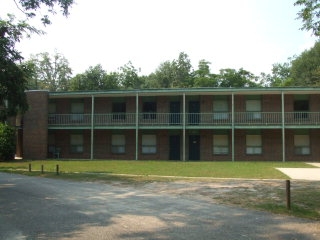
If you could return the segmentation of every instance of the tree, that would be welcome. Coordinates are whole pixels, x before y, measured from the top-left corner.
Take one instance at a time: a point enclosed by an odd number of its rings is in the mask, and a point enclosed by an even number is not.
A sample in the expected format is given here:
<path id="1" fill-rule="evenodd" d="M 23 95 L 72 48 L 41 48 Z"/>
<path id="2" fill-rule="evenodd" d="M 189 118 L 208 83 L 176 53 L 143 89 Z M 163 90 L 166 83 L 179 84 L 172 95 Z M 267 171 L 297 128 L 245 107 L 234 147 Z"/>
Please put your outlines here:
<path id="1" fill-rule="evenodd" d="M 320 86 L 320 42 L 316 42 L 312 48 L 308 50 L 307 50 L 302 53 L 292 61 L 292 64 L 290 72 L 292 79 L 292 84 L 295 86 Z"/>
<path id="2" fill-rule="evenodd" d="M 69 8 L 74 4 L 74 0 L 18 0 L 20 1 L 13 0 L 16 4 L 17 8 L 22 12 L 29 18 L 32 18 L 37 16 L 37 11 L 41 9 L 42 11 L 46 11 L 48 12 L 41 16 L 41 20 L 44 25 L 52 24 L 49 18 L 49 14 L 56 14 L 56 8 L 60 9 L 60 10 L 64 16 L 68 16 L 69 14 Z"/>
<path id="3" fill-rule="evenodd" d="M 121 67 L 120 68 L 120 84 L 123 88 L 128 89 L 139 89 L 142 87 L 143 83 L 141 78 L 139 78 L 138 74 L 138 70 L 134 67 L 131 61 L 128 62 L 128 63 Z"/>
<path id="4" fill-rule="evenodd" d="M 30 68 L 24 64 L 21 64 L 22 56 L 20 52 L 15 48 L 16 43 L 21 41 L 25 36 L 28 37 L 32 34 L 41 34 L 43 32 L 31 26 L 25 21 L 21 21 L 15 22 L 14 16 L 8 14 L 8 19 L 4 19 L 0 16 L 0 104 L 2 107 L 0 111 L 0 121 L 4 121 L 10 115 L 15 115 L 18 111 L 23 112 L 27 110 L 27 105 L 25 93 L 27 78 L 30 77 Z M 62 9 L 63 15 L 67 16 L 69 7 L 73 4 L 73 0 L 20 0 L 15 2 L 20 10 L 25 13 L 28 18 L 35 17 L 36 15 L 36 11 L 40 9 L 40 7 L 47 7 L 48 11 L 55 14 L 54 10 L 57 5 Z M 45 24 L 49 24 L 50 22 L 48 15 L 46 15 L 40 20 Z M 3 106 L 7 106 L 4 109 Z"/>
<path id="5" fill-rule="evenodd" d="M 260 86 L 256 81 L 257 79 L 258 78 L 248 71 L 247 71 L 242 68 L 238 70 L 238 71 L 234 69 L 221 69 L 218 77 L 218 81 L 219 87 L 239 87 L 237 88 L 244 87 L 256 87 Z"/>
<path id="6" fill-rule="evenodd" d="M 278 87 L 291 86 L 292 84 L 292 80 L 290 70 L 291 72 L 291 61 L 293 61 L 289 59 L 289 61 L 284 63 L 276 63 L 272 65 L 272 74 L 261 74 L 261 78 L 263 78 L 263 84 L 266 86 L 274 87 Z"/>
<path id="7" fill-rule="evenodd" d="M 186 53 L 182 52 L 179 55 L 178 59 L 173 61 L 172 63 L 174 72 L 173 75 L 173 79 L 172 86 L 175 87 L 185 88 L 186 87 L 192 87 L 193 85 L 193 79 L 191 75 L 192 69 L 191 61 L 190 61 L 189 57 Z"/>
<path id="8" fill-rule="evenodd" d="M 70 80 L 69 89 L 70 90 L 74 91 L 79 90 L 83 91 L 90 90 L 103 90 L 118 89 L 119 87 L 119 74 L 114 72 L 113 72 L 109 74 L 104 70 L 100 64 L 99 64 L 95 66 L 90 66 L 84 73 L 78 74 Z"/>
<path id="9" fill-rule="evenodd" d="M 198 66 L 198 70 L 194 71 L 194 87 L 217 87 L 217 75 L 213 74 L 210 73 L 210 66 L 208 65 L 211 63 L 203 59 L 201 61 L 200 59 Z"/>
<path id="10" fill-rule="evenodd" d="M 30 68 L 24 64 L 20 64 L 22 57 L 20 53 L 15 48 L 15 44 L 21 40 L 23 36 L 28 36 L 32 33 L 41 33 L 39 31 L 24 22 L 14 23 L 15 20 L 13 16 L 9 15 L 9 20 L 5 21 L 0 19 L 0 106 L 2 106 L 0 113 L 0 121 L 5 121 L 8 116 L 14 116 L 19 111 L 23 112 L 27 110 L 27 106 L 26 97 L 24 92 L 26 88 L 27 79 L 30 75 Z"/>
<path id="11" fill-rule="evenodd" d="M 307 31 L 311 30 L 315 36 L 320 37 L 320 0 L 298 0 L 293 4 L 298 6 L 302 6 L 302 8 L 298 13 L 298 17 L 303 20 L 302 30 L 307 30 Z"/>
<path id="12" fill-rule="evenodd" d="M 16 148 L 16 142 L 15 133 L 15 129 L 12 127 L 6 124 L 2 123 L 0 123 L 0 160 L 13 160 Z"/>
<path id="13" fill-rule="evenodd" d="M 149 84 L 148 86 L 152 88 L 170 88 L 173 86 L 174 74 L 174 67 L 171 61 L 166 61 L 162 63 L 161 63 L 154 73 L 149 75 Z"/>
<path id="14" fill-rule="evenodd" d="M 69 80 L 71 79 L 72 71 L 70 67 L 68 61 L 62 54 L 57 52 L 51 57 L 49 53 L 45 52 L 44 53 L 40 53 L 32 56 L 26 63 L 32 68 L 34 73 L 32 78 L 29 81 L 29 87 L 32 89 L 46 89 L 52 91 L 68 91 Z"/>

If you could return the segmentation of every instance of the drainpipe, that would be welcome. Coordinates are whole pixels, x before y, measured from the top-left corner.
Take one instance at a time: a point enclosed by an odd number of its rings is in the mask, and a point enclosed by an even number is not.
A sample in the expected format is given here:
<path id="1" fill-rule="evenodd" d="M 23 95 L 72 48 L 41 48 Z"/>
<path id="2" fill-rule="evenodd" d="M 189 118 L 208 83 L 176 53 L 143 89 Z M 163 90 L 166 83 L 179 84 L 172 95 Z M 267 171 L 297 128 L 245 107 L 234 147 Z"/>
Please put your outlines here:
<path id="1" fill-rule="evenodd" d="M 282 90 L 281 95 L 281 99 L 282 111 L 281 109 L 282 113 L 282 160 L 283 162 L 287 161 L 284 159 L 286 159 L 285 152 L 285 121 L 284 104 L 284 93 Z"/>
<path id="2" fill-rule="evenodd" d="M 92 108 L 91 115 L 91 149 L 90 147 L 91 151 L 91 154 L 90 159 L 93 160 L 94 154 L 93 150 L 94 152 L 94 95 L 92 95 L 92 103 L 91 110 Z"/>

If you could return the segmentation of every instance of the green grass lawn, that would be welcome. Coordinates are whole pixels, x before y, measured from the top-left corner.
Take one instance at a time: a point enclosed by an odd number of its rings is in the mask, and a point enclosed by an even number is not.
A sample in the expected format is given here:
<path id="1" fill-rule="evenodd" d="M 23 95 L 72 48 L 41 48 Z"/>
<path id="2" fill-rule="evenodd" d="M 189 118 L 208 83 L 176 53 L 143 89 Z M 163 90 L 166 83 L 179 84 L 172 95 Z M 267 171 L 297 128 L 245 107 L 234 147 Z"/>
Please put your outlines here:
<path id="1" fill-rule="evenodd" d="M 43 164 L 45 172 L 55 172 L 56 165 L 59 165 L 60 172 L 71 173 L 97 173 L 118 174 L 149 175 L 187 177 L 201 177 L 224 178 L 276 179 L 287 179 L 288 177 L 276 169 L 279 167 L 311 167 L 311 166 L 302 162 L 290 162 L 286 163 L 278 162 L 187 162 L 165 161 L 114 161 L 110 160 L 98 161 L 61 161 L 47 160 L 43 161 L 24 161 L 0 162 L 0 171 L 27 171 L 30 163 L 33 171 L 40 171 Z"/>

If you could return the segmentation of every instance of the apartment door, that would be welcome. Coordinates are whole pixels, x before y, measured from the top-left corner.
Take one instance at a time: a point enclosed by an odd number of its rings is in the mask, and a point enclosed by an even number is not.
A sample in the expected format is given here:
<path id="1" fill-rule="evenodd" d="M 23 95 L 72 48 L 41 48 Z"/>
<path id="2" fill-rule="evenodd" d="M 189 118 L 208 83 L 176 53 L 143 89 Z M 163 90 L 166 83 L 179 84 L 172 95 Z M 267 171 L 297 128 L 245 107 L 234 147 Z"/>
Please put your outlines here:
<path id="1" fill-rule="evenodd" d="M 189 160 L 200 160 L 200 136 L 198 135 L 190 135 L 189 138 Z"/>
<path id="2" fill-rule="evenodd" d="M 174 125 L 175 124 L 179 124 L 181 123 L 180 116 L 180 102 L 178 101 L 172 101 L 174 102 L 170 102 L 170 124 Z"/>
<path id="3" fill-rule="evenodd" d="M 200 114 L 200 105 L 199 101 L 190 101 L 189 104 L 189 124 L 195 125 L 199 124 L 200 117 L 199 112 Z"/>
<path id="4" fill-rule="evenodd" d="M 180 160 L 180 135 L 171 135 L 169 138 L 169 160 Z"/>

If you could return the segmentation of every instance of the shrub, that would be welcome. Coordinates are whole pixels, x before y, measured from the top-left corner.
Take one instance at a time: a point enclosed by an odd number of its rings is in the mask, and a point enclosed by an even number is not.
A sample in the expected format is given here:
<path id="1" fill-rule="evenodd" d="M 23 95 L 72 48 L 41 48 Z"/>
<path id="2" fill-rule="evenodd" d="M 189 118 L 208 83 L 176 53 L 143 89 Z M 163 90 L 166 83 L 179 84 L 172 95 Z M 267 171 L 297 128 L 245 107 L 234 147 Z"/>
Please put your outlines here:
<path id="1" fill-rule="evenodd" d="M 0 123 L 0 160 L 13 160 L 15 155 L 16 147 L 15 129 L 12 127 L 6 124 L 2 123 Z"/>

